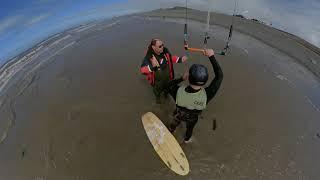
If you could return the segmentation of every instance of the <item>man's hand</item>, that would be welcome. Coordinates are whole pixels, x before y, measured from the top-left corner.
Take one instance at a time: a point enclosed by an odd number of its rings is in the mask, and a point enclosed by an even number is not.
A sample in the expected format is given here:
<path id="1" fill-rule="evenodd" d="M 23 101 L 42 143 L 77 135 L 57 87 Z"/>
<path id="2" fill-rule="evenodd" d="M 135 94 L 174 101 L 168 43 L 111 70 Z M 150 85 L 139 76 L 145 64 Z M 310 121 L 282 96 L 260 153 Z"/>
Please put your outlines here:
<path id="1" fill-rule="evenodd" d="M 160 66 L 157 60 L 154 55 L 153 56 L 150 60 L 153 67 L 160 67 Z"/>
<path id="2" fill-rule="evenodd" d="M 182 59 L 182 61 L 183 63 L 187 61 L 188 57 L 187 56 L 183 56 Z"/>
<path id="3" fill-rule="evenodd" d="M 208 57 L 210 57 L 214 55 L 214 53 L 213 49 L 204 49 L 203 54 Z"/>

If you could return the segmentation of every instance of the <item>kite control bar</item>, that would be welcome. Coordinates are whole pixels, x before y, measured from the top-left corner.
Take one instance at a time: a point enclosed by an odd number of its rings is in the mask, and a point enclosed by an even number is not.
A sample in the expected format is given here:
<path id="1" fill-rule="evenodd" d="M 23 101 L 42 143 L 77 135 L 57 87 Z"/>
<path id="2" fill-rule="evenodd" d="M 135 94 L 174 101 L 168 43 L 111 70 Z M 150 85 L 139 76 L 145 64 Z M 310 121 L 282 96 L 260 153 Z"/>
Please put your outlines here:
<path id="1" fill-rule="evenodd" d="M 204 52 L 204 49 L 197 48 L 193 48 L 186 46 L 185 45 L 185 50 L 187 50 L 193 52 Z"/>
<path id="2" fill-rule="evenodd" d="M 199 52 L 204 53 L 204 49 L 197 48 L 193 48 L 189 47 L 186 45 L 184 46 L 185 50 L 193 52 Z M 226 55 L 226 53 L 227 49 L 225 47 L 225 49 L 219 52 L 216 52 L 215 50 L 215 54 L 222 55 L 222 56 Z"/>

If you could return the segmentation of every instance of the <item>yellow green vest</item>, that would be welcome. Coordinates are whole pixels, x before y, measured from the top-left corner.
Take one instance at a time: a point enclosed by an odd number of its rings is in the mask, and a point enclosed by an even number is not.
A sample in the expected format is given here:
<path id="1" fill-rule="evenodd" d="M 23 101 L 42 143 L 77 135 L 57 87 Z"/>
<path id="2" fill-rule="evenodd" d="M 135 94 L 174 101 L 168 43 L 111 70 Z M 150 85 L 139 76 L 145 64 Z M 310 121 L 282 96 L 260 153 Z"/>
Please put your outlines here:
<path id="1" fill-rule="evenodd" d="M 186 86 L 185 85 L 181 85 L 183 86 L 180 86 L 177 92 L 176 101 L 176 105 L 181 106 L 179 107 L 184 107 L 190 110 L 202 110 L 206 108 L 207 98 L 206 92 L 204 88 L 201 88 L 198 92 L 194 93 L 189 93 L 185 91 Z"/>

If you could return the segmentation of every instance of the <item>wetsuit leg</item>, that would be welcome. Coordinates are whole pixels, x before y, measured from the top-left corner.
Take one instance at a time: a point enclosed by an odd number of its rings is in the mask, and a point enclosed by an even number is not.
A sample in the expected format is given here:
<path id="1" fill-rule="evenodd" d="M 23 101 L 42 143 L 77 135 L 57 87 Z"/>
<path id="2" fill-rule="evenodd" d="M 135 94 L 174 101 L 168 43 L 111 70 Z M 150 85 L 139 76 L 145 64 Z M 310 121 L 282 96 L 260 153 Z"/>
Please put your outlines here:
<path id="1" fill-rule="evenodd" d="M 169 128 L 168 128 L 171 133 L 175 131 L 176 127 L 179 126 L 182 120 L 180 115 L 177 111 L 177 109 L 174 113 L 174 118 L 170 125 L 169 124 Z"/>
<path id="2" fill-rule="evenodd" d="M 167 81 L 165 82 L 163 88 L 164 86 L 163 90 L 164 96 L 166 98 L 168 98 L 169 92 L 169 81 Z"/>
<path id="3" fill-rule="evenodd" d="M 188 119 L 186 122 L 186 128 L 187 128 L 184 140 L 187 141 L 191 138 L 193 131 L 193 130 L 195 126 L 198 121 L 198 118 L 194 118 L 192 119 Z"/>
<path id="4" fill-rule="evenodd" d="M 160 103 L 160 98 L 162 93 L 167 89 L 169 81 L 169 72 L 167 67 L 166 69 L 158 71 L 156 71 L 155 76 L 155 84 L 153 88 L 153 91 L 156 97 L 157 103 Z"/>
<path id="5" fill-rule="evenodd" d="M 160 102 L 161 90 L 160 83 L 157 83 L 157 81 L 153 87 L 153 92 L 156 98 L 156 103 L 158 104 L 162 103 Z"/>

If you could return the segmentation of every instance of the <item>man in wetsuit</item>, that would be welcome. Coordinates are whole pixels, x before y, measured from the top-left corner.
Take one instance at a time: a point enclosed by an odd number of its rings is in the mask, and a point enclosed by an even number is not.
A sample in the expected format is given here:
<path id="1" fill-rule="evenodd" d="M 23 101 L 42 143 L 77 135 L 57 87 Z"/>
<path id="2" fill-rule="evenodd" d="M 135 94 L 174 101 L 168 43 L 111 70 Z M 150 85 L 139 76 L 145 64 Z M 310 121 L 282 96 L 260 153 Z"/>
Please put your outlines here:
<path id="1" fill-rule="evenodd" d="M 145 56 L 141 65 L 140 72 L 145 75 L 146 75 L 149 82 L 153 87 L 153 91 L 156 97 L 156 103 L 160 105 L 160 100 L 161 94 L 167 95 L 168 94 L 167 90 L 168 82 L 174 78 L 174 74 L 173 63 L 181 63 L 187 60 L 187 56 L 180 57 L 176 56 L 172 56 L 169 51 L 165 46 L 164 48 L 164 43 L 159 39 L 152 39 L 149 46 Z"/>
<path id="2" fill-rule="evenodd" d="M 203 54 L 210 58 L 209 59 L 213 68 L 215 77 L 211 82 L 209 86 L 205 88 L 203 87 L 208 79 L 208 72 L 206 67 L 202 65 L 198 64 L 194 64 L 190 67 L 189 72 L 182 77 L 178 79 L 173 80 L 169 83 L 168 90 L 170 94 L 176 102 L 176 109 L 174 112 L 174 118 L 173 122 L 169 125 L 168 129 L 173 133 L 178 125 L 185 120 L 187 129 L 184 138 L 184 142 L 187 143 L 191 141 L 193 129 L 198 121 L 198 116 L 206 107 L 209 101 L 214 97 L 221 85 L 223 77 L 223 73 L 221 68 L 215 58 L 213 49 L 205 49 Z M 179 86 L 178 84 L 184 80 L 189 79 L 189 86 L 183 85 Z"/>

